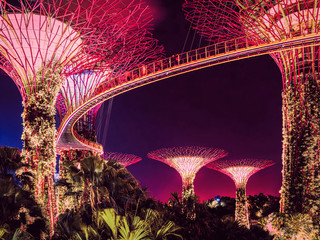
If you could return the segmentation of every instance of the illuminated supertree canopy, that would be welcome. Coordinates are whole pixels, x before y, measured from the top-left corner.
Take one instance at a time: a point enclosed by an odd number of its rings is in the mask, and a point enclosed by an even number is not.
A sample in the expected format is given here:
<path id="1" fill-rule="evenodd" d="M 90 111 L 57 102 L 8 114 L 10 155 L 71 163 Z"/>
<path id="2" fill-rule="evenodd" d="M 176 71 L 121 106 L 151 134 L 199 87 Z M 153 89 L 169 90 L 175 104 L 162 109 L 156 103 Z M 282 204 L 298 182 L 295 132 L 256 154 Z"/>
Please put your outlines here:
<path id="1" fill-rule="evenodd" d="M 269 54 L 277 64 L 281 72 L 283 81 L 283 152 L 282 157 L 283 163 L 281 197 L 281 213 L 304 213 L 312 215 L 316 225 L 319 225 L 320 217 L 320 139 L 320 128 L 319 115 L 320 111 L 319 66 L 319 46 L 315 44 Z M 225 38 L 240 36 L 246 36 L 252 44 L 269 43 L 290 38 L 315 34 L 319 34 L 320 10 L 319 2 L 314 0 L 263 0 L 257 1 L 239 0 L 229 1 L 213 0 L 209 1 L 195 0 L 185 4 L 187 17 L 198 31 L 209 39 L 216 40 L 215 35 L 223 36 L 225 33 Z M 214 31 L 211 29 L 219 29 Z"/>
<path id="2" fill-rule="evenodd" d="M 238 8 L 235 2 L 231 0 L 224 1 L 222 0 L 193 0 L 189 1 L 186 1 L 183 7 L 186 15 L 186 19 L 192 23 L 193 28 L 194 28 L 209 41 L 217 42 L 226 40 L 242 36 L 244 36 L 241 25 L 239 22 Z"/>
<path id="3" fill-rule="evenodd" d="M 70 75 L 62 85 L 57 101 L 56 105 L 61 123 L 67 115 L 93 97 L 97 94 L 96 89 L 99 84 L 106 83 L 110 80 L 136 67 L 156 58 L 160 57 L 163 49 L 152 36 L 150 32 L 151 28 L 151 12 L 147 6 L 143 1 L 135 0 L 128 0 L 124 1 L 112 1 L 119 9 L 118 13 L 110 12 L 113 17 L 109 20 L 111 28 L 107 30 L 105 40 L 109 46 L 104 46 L 106 54 L 102 62 L 102 66 L 94 70 L 87 70 L 77 74 Z M 92 145 L 91 154 L 84 150 L 86 156 L 90 155 L 94 155 L 97 148 L 95 129 L 96 116 L 101 105 L 101 104 L 91 109 L 86 113 L 76 122 L 74 127 L 76 136 L 81 142 L 85 143 L 84 149 Z M 63 156 L 60 159 L 60 172 L 65 178 L 70 180 L 70 176 L 64 167 L 65 163 L 63 161 L 74 161 L 75 165 L 79 159 L 71 157 L 78 157 L 82 148 L 77 146 L 58 144 L 59 153 Z M 129 161 L 138 160 L 136 156 L 134 160 L 129 154 L 128 156 L 122 155 L 122 161 L 127 160 L 129 165 Z M 102 146 L 100 145 L 97 153 L 101 154 L 103 150 Z M 65 191 L 61 188 L 61 192 Z M 62 192 L 59 196 L 63 196 Z M 78 186 L 80 188 L 85 186 Z"/>
<path id="4" fill-rule="evenodd" d="M 94 71 L 85 71 L 85 72 L 75 75 L 70 76 L 63 84 L 61 88 L 60 92 L 58 96 L 56 106 L 58 111 L 58 115 L 61 122 L 67 113 L 75 108 L 80 106 L 84 102 L 88 99 L 93 96 L 94 90 L 99 83 L 106 79 L 109 75 L 109 71 L 102 72 Z M 96 138 L 94 124 L 97 113 L 100 105 L 92 109 L 79 120 L 76 124 L 75 129 L 79 135 L 90 141 L 96 142 Z M 60 148 L 64 146 L 56 146 Z"/>
<path id="5" fill-rule="evenodd" d="M 135 155 L 131 154 L 118 153 L 112 152 L 106 152 L 100 157 L 107 161 L 114 160 L 121 164 L 124 167 L 126 167 L 130 165 L 138 162 L 141 161 L 141 158 Z"/>
<path id="6" fill-rule="evenodd" d="M 261 170 L 274 164 L 274 162 L 269 160 L 249 159 L 242 159 L 238 160 L 219 160 L 208 164 L 206 167 L 219 171 L 227 175 L 232 178 L 235 183 L 236 187 L 236 203 L 235 220 L 239 222 L 239 224 L 246 226 L 248 229 L 250 226 L 249 221 L 249 217 L 247 201 L 246 192 L 246 185 L 249 178 L 255 173 Z"/>
<path id="7" fill-rule="evenodd" d="M 104 68 L 97 71 L 86 71 L 69 77 L 63 84 L 58 98 L 57 105 L 60 120 L 61 122 L 67 113 L 80 106 L 97 94 L 96 89 L 99 84 L 106 83 L 112 79 L 132 69 L 149 61 L 160 57 L 163 48 L 158 45 L 156 40 L 152 38 L 150 31 L 151 23 L 151 12 L 147 6 L 138 0 L 127 0 L 118 2 L 119 7 L 123 8 L 112 20 L 110 25 L 115 26 L 108 31 L 108 37 L 104 40 L 109 43 L 108 48 L 104 50 L 108 53 L 103 60 L 103 64 Z M 91 141 L 96 141 L 96 137 L 94 131 L 96 117 L 100 104 L 85 114 L 75 125 L 75 130 L 83 137 Z M 58 146 L 59 148 L 64 146 Z"/>
<path id="8" fill-rule="evenodd" d="M 148 154 L 148 157 L 165 163 L 177 170 L 180 175 L 182 179 L 183 189 L 182 198 L 186 199 L 194 195 L 194 188 L 193 184 L 195 177 L 197 173 L 202 167 L 210 162 L 214 161 L 227 155 L 226 151 L 219 149 L 199 147 L 177 147 L 173 148 L 165 148 L 153 151 Z"/>
<path id="9" fill-rule="evenodd" d="M 28 165 L 27 170 L 34 174 L 35 198 L 42 207 L 44 215 L 48 216 L 52 230 L 54 221 L 55 205 L 52 182 L 55 165 L 55 141 L 56 133 L 54 116 L 56 99 L 62 83 L 67 76 L 82 72 L 87 69 L 104 68 L 103 61 L 110 52 L 108 39 L 113 38 L 107 35 L 120 23 L 128 19 L 117 16 L 129 10 L 120 7 L 121 1 L 110 1 L 94 0 L 90 1 L 78 0 L 65 1 L 61 0 L 56 1 L 46 0 L 27 1 L 21 0 L 14 6 L 5 1 L 0 1 L 1 12 L 0 20 L 1 30 L 0 48 L 2 68 L 15 82 L 19 89 L 23 100 L 24 111 L 22 115 L 23 119 L 23 133 L 24 147 L 23 151 L 24 161 Z"/>

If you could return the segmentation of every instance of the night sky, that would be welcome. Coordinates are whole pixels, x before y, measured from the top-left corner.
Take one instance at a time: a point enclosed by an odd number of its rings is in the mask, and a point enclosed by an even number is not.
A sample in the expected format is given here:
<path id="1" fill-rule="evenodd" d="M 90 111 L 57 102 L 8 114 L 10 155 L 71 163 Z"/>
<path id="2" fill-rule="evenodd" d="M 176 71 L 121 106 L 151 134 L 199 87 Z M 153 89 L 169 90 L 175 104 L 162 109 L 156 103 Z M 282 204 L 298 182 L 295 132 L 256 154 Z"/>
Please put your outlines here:
<path id="1" fill-rule="evenodd" d="M 270 56 L 261 56 L 207 68 L 171 78 L 136 89 L 116 97 L 113 101 L 108 130 L 101 127 L 100 142 L 105 142 L 104 150 L 134 154 L 142 157 L 142 161 L 127 168 L 137 178 L 141 185 L 148 187 L 151 196 L 164 202 L 170 197 L 170 193 L 176 191 L 181 192 L 181 179 L 179 175 L 174 169 L 163 163 L 147 158 L 147 153 L 154 150 L 165 147 L 186 146 L 199 146 L 220 148 L 229 152 L 228 159 L 249 158 L 269 159 L 275 161 L 276 165 L 260 171 L 249 179 L 246 193 L 252 195 L 261 193 L 279 196 L 281 182 L 281 142 L 282 138 L 281 93 L 282 85 L 280 72 Z M 209 44 L 203 39 L 196 35 L 192 44 L 194 33 L 192 29 L 187 37 L 190 24 L 185 20 L 181 5 L 183 0 L 152 0 L 151 4 L 155 18 L 154 35 L 164 47 L 166 56 L 181 52 L 185 46 L 184 51 Z M 21 116 L 22 110 L 21 99 L 18 89 L 10 78 L 2 74 L 0 78 L 0 145 L 22 148 L 21 136 L 22 132 L 22 121 Z M 235 187 L 231 179 L 222 173 L 203 167 L 198 173 L 195 180 L 195 191 L 202 201 L 217 195 L 234 197 Z M 108 101 L 98 115 L 98 120 L 102 120 L 101 125 L 105 125 Z"/>

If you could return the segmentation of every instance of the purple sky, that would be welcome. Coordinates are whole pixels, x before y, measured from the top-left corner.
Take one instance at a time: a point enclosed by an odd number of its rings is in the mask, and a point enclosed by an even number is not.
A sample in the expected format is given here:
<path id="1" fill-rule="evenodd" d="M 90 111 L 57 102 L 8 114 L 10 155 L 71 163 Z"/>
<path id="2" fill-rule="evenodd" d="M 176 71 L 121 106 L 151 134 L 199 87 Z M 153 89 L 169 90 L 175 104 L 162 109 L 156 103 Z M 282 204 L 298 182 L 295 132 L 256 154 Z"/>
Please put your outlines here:
<path id="1" fill-rule="evenodd" d="M 228 158 L 232 159 L 243 158 L 257 158 L 273 160 L 277 164 L 253 175 L 248 182 L 247 189 L 247 194 L 256 194 L 262 193 L 277 195 L 281 185 L 281 134 L 282 130 L 281 103 L 281 74 L 273 60 L 268 55 L 244 60 L 238 61 L 196 71 L 168 79 L 139 88 L 116 97 L 113 102 L 108 134 L 102 134 L 106 143 L 104 147 L 106 151 L 111 151 L 136 154 L 144 159 L 140 162 L 128 167 L 129 171 L 137 178 L 142 186 L 147 186 L 152 196 L 163 201 L 167 200 L 170 196 L 170 192 L 181 191 L 181 179 L 178 173 L 172 168 L 163 163 L 147 158 L 147 153 L 158 148 L 181 146 L 200 146 L 221 148 L 229 152 Z M 155 15 L 155 36 L 165 48 L 166 56 L 181 52 L 189 29 L 189 23 L 185 21 L 181 6 L 182 0 L 151 0 Z M 20 116 L 22 112 L 21 97 L 13 81 L 4 75 L 0 75 L 0 145 L 4 145 L 21 148 L 22 121 Z M 195 192 L 203 200 L 219 195 L 234 196 L 235 188 L 231 179 L 225 175 L 218 172 L 204 167 L 198 173 L 195 180 Z M 191 29 L 185 49 L 189 51 L 194 33 Z M 201 37 L 195 36 L 194 47 L 198 46 Z M 207 45 L 203 38 L 200 45 Z"/>

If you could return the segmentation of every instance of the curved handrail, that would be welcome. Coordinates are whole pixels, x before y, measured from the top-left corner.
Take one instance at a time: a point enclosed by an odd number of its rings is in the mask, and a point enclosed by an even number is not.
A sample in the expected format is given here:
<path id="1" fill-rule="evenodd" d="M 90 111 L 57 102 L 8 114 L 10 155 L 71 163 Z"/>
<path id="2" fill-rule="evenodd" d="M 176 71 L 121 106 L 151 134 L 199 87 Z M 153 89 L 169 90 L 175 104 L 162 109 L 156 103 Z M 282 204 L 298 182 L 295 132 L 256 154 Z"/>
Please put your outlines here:
<path id="1" fill-rule="evenodd" d="M 277 52 L 288 49 L 320 44 L 320 34 L 310 34 L 308 35 L 295 37 L 284 40 L 261 44 L 255 44 L 247 37 L 242 37 L 218 43 L 183 53 L 174 55 L 168 58 L 162 59 L 140 67 L 125 73 L 107 82 L 100 84 L 97 88 L 94 95 L 83 104 L 75 109 L 70 109 L 62 121 L 59 128 L 57 138 L 57 143 L 65 131 L 67 126 L 72 130 L 76 121 L 84 114 L 93 107 L 108 99 L 127 91 L 156 81 L 187 72 L 202 68 L 240 59 Z"/>
<path id="2" fill-rule="evenodd" d="M 215 55 L 222 54 L 235 50 L 242 49 L 249 46 L 250 39 L 245 36 L 218 43 L 197 49 L 186 52 L 180 54 L 176 54 L 170 57 L 153 62 L 130 71 L 123 74 L 109 81 L 104 82 L 97 87 L 94 93 L 92 98 L 88 99 L 89 102 L 94 96 L 107 90 L 115 87 L 129 81 L 132 81 L 143 76 L 153 74 L 159 71 L 163 71 L 172 67 L 183 64 L 200 59 L 204 57 L 212 56 L 213 51 Z M 61 128 L 67 120 L 67 116 L 68 116 L 76 109 L 72 106 L 67 112 L 60 125 L 58 132 L 60 132 Z"/>
<path id="3" fill-rule="evenodd" d="M 104 153 L 103 148 L 104 147 L 100 144 L 89 140 L 85 138 L 78 133 L 73 129 L 72 128 L 72 133 L 77 140 L 79 140 L 82 144 L 92 147 L 96 152 L 96 150 L 100 150 L 99 153 L 102 154 Z"/>
<path id="4" fill-rule="evenodd" d="M 179 54 L 175 54 L 170 57 L 163 59 L 144 65 L 140 66 L 140 67 L 125 73 L 115 78 L 110 81 L 104 82 L 99 85 L 95 91 L 96 95 L 106 90 L 117 86 L 123 83 L 148 75 L 171 68 L 177 66 L 188 63 L 215 55 L 215 56 L 223 54 L 241 49 L 247 48 L 253 45 L 252 39 L 251 41 L 249 37 L 245 36 L 221 42 Z"/>

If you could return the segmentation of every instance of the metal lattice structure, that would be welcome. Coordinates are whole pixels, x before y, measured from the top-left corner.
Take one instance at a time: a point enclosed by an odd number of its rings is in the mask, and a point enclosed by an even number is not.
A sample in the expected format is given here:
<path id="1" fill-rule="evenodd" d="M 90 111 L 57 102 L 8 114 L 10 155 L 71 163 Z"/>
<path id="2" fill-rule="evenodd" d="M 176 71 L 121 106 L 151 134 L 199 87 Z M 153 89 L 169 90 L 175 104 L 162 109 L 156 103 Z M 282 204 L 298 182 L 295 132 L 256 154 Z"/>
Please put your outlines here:
<path id="1" fill-rule="evenodd" d="M 186 19 L 192 23 L 192 27 L 197 30 L 198 33 L 205 37 L 208 41 L 213 42 L 220 42 L 244 36 L 243 32 L 243 28 L 239 22 L 238 7 L 234 1 L 230 0 L 225 1 L 223 0 L 192 0 L 184 2 L 183 9 L 185 13 Z"/>
<path id="2" fill-rule="evenodd" d="M 247 202 L 246 191 L 246 185 L 248 180 L 252 175 L 261 170 L 274 164 L 274 162 L 269 160 L 249 159 L 242 159 L 238 160 L 219 160 L 206 165 L 206 167 L 219 171 L 229 176 L 234 182 L 236 186 L 236 203 L 235 220 L 239 222 L 239 224 L 250 228 L 248 208 Z"/>
<path id="3" fill-rule="evenodd" d="M 135 156 L 137 155 L 129 154 L 120 153 L 110 152 L 106 152 L 100 157 L 103 159 L 107 161 L 114 160 L 118 162 L 118 163 L 124 167 L 126 167 L 130 165 L 134 164 L 140 161 L 141 161 L 141 157 Z"/>
<path id="4" fill-rule="evenodd" d="M 102 151 L 101 145 L 90 142 L 78 135 L 75 137 L 76 133 L 74 127 L 79 119 L 91 109 L 99 105 L 105 101 L 130 90 L 183 73 L 228 62 L 250 57 L 262 55 L 287 49 L 297 48 L 308 45 L 309 46 L 320 42 L 320 35 L 312 35 L 310 36 L 303 36 L 265 44 L 249 44 L 249 38 L 245 36 L 221 42 L 201 48 L 182 53 L 171 57 L 155 61 L 139 67 L 102 83 L 96 89 L 94 95 L 80 106 L 72 111 L 67 113 L 60 124 L 57 137 L 57 142 L 58 148 L 66 149 L 71 148 L 89 150 L 98 152 Z"/>
<path id="5" fill-rule="evenodd" d="M 127 1 L 116 1 L 120 8 L 118 13 L 110 12 L 113 17 L 110 23 L 113 28 L 106 31 L 108 47 L 103 50 L 107 53 L 102 62 L 103 68 L 99 68 L 94 70 L 87 70 L 78 74 L 70 75 L 63 84 L 59 93 L 56 105 L 59 114 L 60 122 L 63 122 L 65 117 L 74 113 L 72 112 L 91 98 L 95 96 L 97 86 L 101 84 L 107 84 L 112 79 L 148 61 L 153 60 L 161 56 L 163 47 L 158 46 L 157 41 L 152 36 L 150 32 L 151 22 L 151 13 L 147 6 L 141 0 L 129 0 Z M 57 143 L 58 153 L 64 156 L 68 155 L 69 161 L 78 161 L 78 159 L 72 159 L 72 156 L 76 156 L 79 151 L 91 151 L 93 155 L 96 153 L 103 155 L 103 147 L 97 143 L 95 131 L 95 126 L 96 116 L 101 105 L 100 103 L 81 116 L 74 124 L 74 128 L 70 131 L 70 135 L 74 136 L 79 142 L 72 142 L 68 137 L 60 139 Z M 60 172 L 64 172 L 64 176 L 68 179 L 70 179 L 69 173 L 60 168 Z M 63 163 L 59 162 L 62 168 Z M 79 189 L 85 186 L 78 186 Z M 128 155 L 125 159 L 129 160 Z"/>
<path id="6" fill-rule="evenodd" d="M 24 108 L 23 117 L 24 133 L 23 131 L 24 147 L 23 152 L 25 163 L 30 167 L 26 169 L 34 174 L 35 184 L 34 194 L 37 201 L 42 207 L 44 215 L 48 217 L 52 234 L 56 210 L 54 198 L 53 179 L 56 152 L 55 145 L 56 134 L 54 117 L 55 113 L 55 104 L 61 84 L 67 76 L 89 70 L 109 68 L 104 62 L 110 51 L 120 51 L 117 47 L 125 44 L 119 40 L 124 37 L 121 33 L 109 36 L 120 23 L 129 20 L 123 15 L 129 11 L 123 7 L 122 2 L 117 0 L 110 1 L 94 0 L 89 1 L 79 0 L 64 1 L 38 0 L 32 1 L 18 0 L 15 6 L 11 5 L 6 1 L 1 1 L 0 5 L 1 9 L 0 21 L 1 31 L 0 47 L 1 59 L 1 66 L 4 70 L 15 82 L 22 96 Z M 110 47 L 109 40 L 118 37 L 114 42 L 120 43 Z M 118 32 L 122 31 L 120 26 Z"/>
<path id="7" fill-rule="evenodd" d="M 183 188 L 182 193 L 182 198 L 185 200 L 194 195 L 194 188 L 193 184 L 195 177 L 197 173 L 202 167 L 210 162 L 214 161 L 227 155 L 226 151 L 219 149 L 199 147 L 177 147 L 175 148 L 165 148 L 153 151 L 148 154 L 148 157 L 162 162 L 167 164 L 178 171 L 182 179 Z"/>
<path id="8" fill-rule="evenodd" d="M 319 67 L 319 43 L 314 42 L 311 46 L 307 44 L 298 48 L 289 49 L 270 54 L 277 64 L 282 74 L 283 88 L 283 179 L 281 191 L 281 213 L 302 213 L 311 214 L 318 226 L 320 219 L 320 127 L 319 117 L 320 108 Z M 247 36 L 249 45 L 268 44 L 291 39 L 298 37 L 318 36 L 320 28 L 320 9 L 319 2 L 314 0 L 262 0 L 256 1 L 240 0 L 228 1 L 214 0 L 208 1 L 196 0 L 186 4 L 187 16 L 198 30 L 209 39 L 214 37 L 217 31 L 222 35 L 227 32 L 226 36 Z M 205 4 L 211 5 L 207 8 L 199 8 Z M 192 15 L 192 11 L 203 13 Z M 212 27 L 220 30 L 212 31 Z M 216 8 L 217 4 L 224 7 Z M 218 16 L 221 20 L 216 22 Z"/>
<path id="9" fill-rule="evenodd" d="M 96 87 L 102 82 L 107 80 L 110 75 L 110 70 L 104 71 L 87 71 L 74 75 L 69 76 L 63 84 L 57 99 L 56 107 L 57 107 L 59 118 L 61 122 L 68 112 L 72 112 L 74 108 L 80 107 L 79 106 L 88 99 L 93 96 Z M 92 150 L 101 154 L 103 153 L 103 147 L 96 143 L 95 124 L 96 116 L 101 104 L 91 109 L 75 123 L 74 130 L 74 135 L 83 142 L 88 144 L 92 146 Z M 70 149 L 78 149 L 77 146 L 67 145 L 61 145 L 57 144 L 58 153 Z"/>
<path id="10" fill-rule="evenodd" d="M 103 60 L 104 69 L 97 71 L 87 71 L 80 74 L 70 76 L 63 85 L 58 98 L 57 104 L 60 120 L 62 123 L 65 116 L 73 112 L 73 111 L 95 95 L 97 86 L 101 84 L 108 84 L 110 80 L 126 72 L 131 70 L 135 67 L 140 66 L 149 61 L 160 57 L 163 48 L 157 45 L 157 41 L 153 39 L 150 32 L 151 20 L 151 13 L 147 6 L 138 0 L 131 0 L 121 5 L 123 9 L 114 18 L 112 24 L 114 28 L 106 33 L 110 36 L 107 40 L 109 44 L 107 49 L 104 50 L 108 53 Z M 94 132 L 96 115 L 101 104 L 99 104 L 86 113 L 75 125 L 75 133 L 76 137 L 87 145 L 92 145 L 92 150 L 103 154 L 102 146 L 96 143 L 96 137 Z M 69 145 L 65 142 L 58 144 L 59 151 L 70 148 L 77 149 L 78 146 Z"/>

